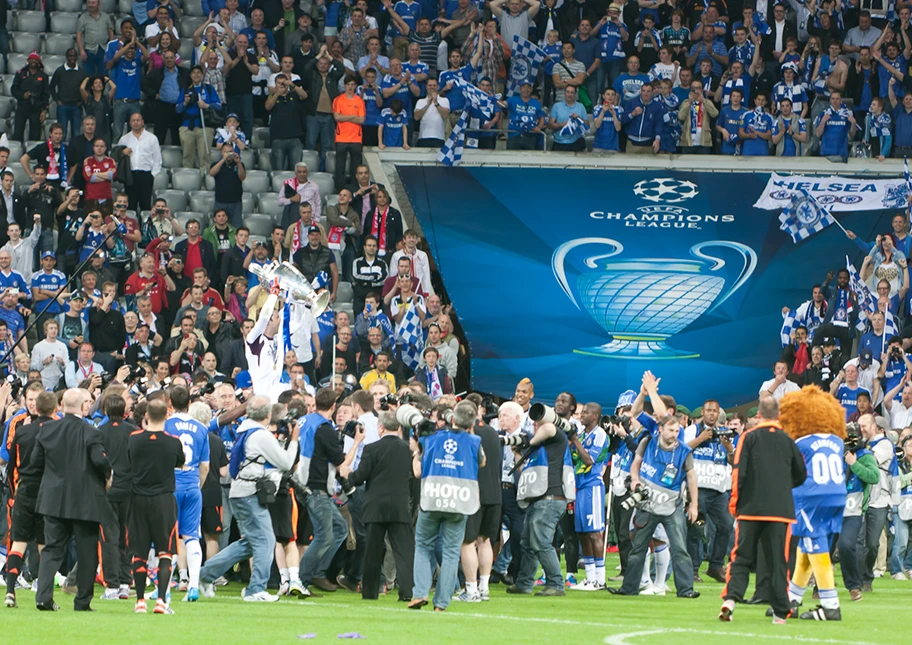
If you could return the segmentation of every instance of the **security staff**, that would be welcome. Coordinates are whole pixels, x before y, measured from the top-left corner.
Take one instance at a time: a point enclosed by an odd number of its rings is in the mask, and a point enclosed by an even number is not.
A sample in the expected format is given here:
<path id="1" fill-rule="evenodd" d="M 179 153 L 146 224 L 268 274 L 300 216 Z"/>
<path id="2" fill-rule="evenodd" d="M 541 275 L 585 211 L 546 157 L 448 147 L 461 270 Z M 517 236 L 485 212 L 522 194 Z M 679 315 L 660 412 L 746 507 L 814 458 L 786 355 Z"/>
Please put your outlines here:
<path id="1" fill-rule="evenodd" d="M 608 589 L 611 593 L 637 596 L 649 544 L 656 527 L 660 524 L 665 528 L 671 550 L 675 584 L 678 597 L 698 598 L 700 593 L 693 589 L 692 581 L 693 575 L 691 559 L 686 549 L 686 521 L 694 522 L 697 517 L 698 501 L 697 482 L 690 448 L 677 440 L 681 425 L 674 414 L 667 414 L 658 421 L 658 433 L 639 443 L 631 469 L 631 490 L 635 493 L 644 488 L 648 495 L 637 507 L 632 519 L 634 537 L 623 584 L 620 589 Z M 685 480 L 690 500 L 685 518 L 682 490 Z"/>
<path id="2" fill-rule="evenodd" d="M 557 526 L 566 510 L 567 503 L 575 500 L 575 481 L 567 436 L 551 422 L 536 422 L 535 434 L 530 441 L 528 456 L 522 468 L 517 486 L 517 501 L 521 507 L 527 508 L 522 538 L 523 561 L 515 584 L 507 589 L 508 594 L 531 594 L 534 582 L 534 576 L 540 562 L 544 571 L 546 580 L 544 589 L 535 594 L 539 596 L 565 596 L 563 577 L 556 553 L 552 547 L 552 542 Z"/>
<path id="3" fill-rule="evenodd" d="M 413 600 L 407 605 L 411 609 L 419 609 L 427 604 L 433 573 L 437 560 L 435 552 L 438 540 L 438 534 L 442 533 L 442 559 L 433 601 L 435 611 L 445 611 L 457 583 L 457 572 L 467 517 L 480 509 L 478 471 L 486 462 L 479 436 L 466 432 L 475 425 L 476 407 L 468 402 L 460 402 L 453 410 L 453 429 L 443 427 L 432 435 L 410 440 L 413 453 L 412 467 L 415 477 L 421 479 L 420 507 L 416 529 Z"/>
<path id="4" fill-rule="evenodd" d="M 711 520 L 716 529 L 706 575 L 719 582 L 725 582 L 724 561 L 733 530 L 733 520 L 728 510 L 729 497 L 731 489 L 731 464 L 734 454 L 734 448 L 728 436 L 717 436 L 720 407 L 716 400 L 707 400 L 702 407 L 703 416 L 701 421 L 686 428 L 682 438 L 692 451 L 699 492 L 699 511 Z M 694 523 L 688 525 L 687 543 L 694 568 L 694 582 L 702 582 L 699 573 L 704 526 Z"/>
<path id="5" fill-rule="evenodd" d="M 28 471 L 43 474 L 36 509 L 45 519 L 46 547 L 42 554 L 35 605 L 39 610 L 55 611 L 59 608 L 53 600 L 54 578 L 63 561 L 70 538 L 75 536 L 77 558 L 79 569 L 74 607 L 75 611 L 89 611 L 94 589 L 94 580 L 98 562 L 97 546 L 100 522 L 103 518 L 106 488 L 111 488 L 112 471 L 97 430 L 83 420 L 91 402 L 89 392 L 81 389 L 68 389 L 63 396 L 64 419 L 45 424 L 39 434 Z"/>

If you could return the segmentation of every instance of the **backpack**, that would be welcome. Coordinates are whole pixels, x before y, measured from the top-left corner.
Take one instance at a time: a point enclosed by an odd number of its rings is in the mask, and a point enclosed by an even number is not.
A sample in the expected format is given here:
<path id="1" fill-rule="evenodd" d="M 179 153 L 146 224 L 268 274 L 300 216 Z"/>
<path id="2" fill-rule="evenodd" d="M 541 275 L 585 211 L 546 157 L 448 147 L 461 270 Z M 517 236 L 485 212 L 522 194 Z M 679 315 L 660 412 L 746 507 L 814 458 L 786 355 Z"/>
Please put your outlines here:
<path id="1" fill-rule="evenodd" d="M 239 433 L 232 449 L 231 457 L 229 463 L 229 476 L 233 479 L 237 479 L 240 471 L 249 463 L 246 457 L 246 443 L 248 439 L 258 429 L 254 429 Z"/>

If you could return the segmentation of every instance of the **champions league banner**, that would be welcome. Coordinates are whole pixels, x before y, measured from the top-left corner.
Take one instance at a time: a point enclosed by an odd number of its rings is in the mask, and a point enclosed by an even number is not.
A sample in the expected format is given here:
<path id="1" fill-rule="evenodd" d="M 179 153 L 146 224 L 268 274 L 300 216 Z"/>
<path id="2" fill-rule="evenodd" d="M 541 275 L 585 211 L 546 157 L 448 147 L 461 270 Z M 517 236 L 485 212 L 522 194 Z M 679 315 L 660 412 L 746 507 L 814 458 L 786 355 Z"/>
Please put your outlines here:
<path id="1" fill-rule="evenodd" d="M 533 380 L 536 398 L 550 402 L 563 390 L 572 391 L 580 402 L 595 401 L 612 408 L 620 391 L 639 388 L 642 372 L 649 369 L 662 379 L 660 389 L 691 408 L 712 397 L 729 407 L 754 400 L 781 352 L 782 307 L 794 308 L 809 299 L 812 286 L 843 265 L 847 254 L 860 264 L 861 251 L 834 225 L 797 244 L 780 227 L 779 212 L 754 206 L 768 193 L 770 174 L 614 170 L 397 167 L 471 347 L 473 388 L 509 398 L 521 377 Z M 839 222 L 866 240 L 888 230 L 894 211 L 882 208 L 878 212 L 838 213 Z"/>

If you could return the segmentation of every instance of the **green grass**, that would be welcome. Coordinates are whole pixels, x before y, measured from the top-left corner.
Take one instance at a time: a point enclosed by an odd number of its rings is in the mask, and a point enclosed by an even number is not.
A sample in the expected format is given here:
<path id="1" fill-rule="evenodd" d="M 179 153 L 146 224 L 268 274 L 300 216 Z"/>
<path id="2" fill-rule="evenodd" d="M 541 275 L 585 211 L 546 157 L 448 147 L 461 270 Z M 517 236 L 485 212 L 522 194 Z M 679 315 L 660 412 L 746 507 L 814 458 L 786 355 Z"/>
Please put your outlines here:
<path id="1" fill-rule="evenodd" d="M 313 643 L 339 642 L 336 635 L 354 631 L 366 636 L 366 644 L 498 644 L 574 645 L 580 643 L 619 645 L 707 645 L 779 641 L 857 645 L 910 643 L 904 619 L 912 602 L 912 581 L 875 580 L 875 592 L 855 604 L 841 591 L 842 623 L 793 622 L 775 628 L 765 616 L 765 607 L 738 606 L 733 624 L 717 622 L 721 585 L 713 582 L 696 586 L 703 596 L 696 600 L 677 599 L 673 594 L 663 597 L 618 597 L 603 593 L 570 592 L 563 598 L 507 597 L 504 585 L 492 585 L 490 602 L 475 604 L 452 603 L 446 614 L 436 614 L 426 607 L 420 612 L 406 610 L 394 592 L 372 603 L 343 590 L 305 601 L 284 599 L 274 604 L 249 604 L 241 601 L 239 584 L 218 589 L 217 598 L 190 605 L 179 601 L 184 594 L 174 593 L 175 616 L 133 615 L 133 601 L 99 601 L 97 590 L 93 614 L 72 613 L 72 598 L 57 591 L 58 613 L 36 612 L 33 593 L 19 591 L 19 609 L 0 608 L 4 644 L 89 643 L 98 645 L 204 643 L 258 645 L 295 643 L 303 633 L 317 633 Z M 805 607 L 815 605 L 807 593 Z M 609 576 L 616 563 L 609 560 Z"/>

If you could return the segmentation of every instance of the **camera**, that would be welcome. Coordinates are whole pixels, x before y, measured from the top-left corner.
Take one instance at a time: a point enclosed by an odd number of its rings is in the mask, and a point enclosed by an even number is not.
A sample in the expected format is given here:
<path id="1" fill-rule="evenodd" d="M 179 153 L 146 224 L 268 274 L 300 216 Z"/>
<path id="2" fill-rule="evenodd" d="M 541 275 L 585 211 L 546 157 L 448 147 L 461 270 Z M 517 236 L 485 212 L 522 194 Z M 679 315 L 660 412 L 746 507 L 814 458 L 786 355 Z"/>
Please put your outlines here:
<path id="1" fill-rule="evenodd" d="M 436 432 L 436 424 L 424 416 L 419 409 L 410 404 L 404 404 L 399 406 L 396 412 L 396 420 L 402 426 L 413 430 L 412 434 L 416 439 L 428 436 Z"/>
<path id="2" fill-rule="evenodd" d="M 146 376 L 146 369 L 140 366 L 132 367 L 129 373 L 124 379 L 124 384 L 131 384 L 138 379 Z"/>
<path id="3" fill-rule="evenodd" d="M 724 426 L 712 428 L 712 440 L 717 441 L 723 438 L 728 439 L 734 436 L 734 431 L 727 427 Z"/>
<path id="4" fill-rule="evenodd" d="M 500 441 L 503 446 L 520 448 L 524 449 L 530 446 L 530 439 L 527 434 L 521 432 L 513 435 L 500 436 Z"/>
<path id="5" fill-rule="evenodd" d="M 899 346 L 894 345 L 890 348 L 889 353 L 889 357 L 894 360 L 901 361 L 903 360 L 903 353 Z"/>
<path id="6" fill-rule="evenodd" d="M 12 400 L 18 399 L 21 393 L 23 385 L 22 381 L 14 375 L 7 376 L 7 380 L 10 384 L 11 388 L 10 396 Z"/>
<path id="7" fill-rule="evenodd" d="M 394 394 L 390 393 L 383 396 L 380 400 L 380 409 L 383 411 L 389 411 L 391 405 L 399 405 L 399 400 Z"/>
<path id="8" fill-rule="evenodd" d="M 290 435 L 294 426 L 296 425 L 297 419 L 294 415 L 289 413 L 279 420 L 276 425 L 276 437 L 280 439 L 287 439 Z"/>
<path id="9" fill-rule="evenodd" d="M 859 424 L 856 422 L 850 422 L 846 424 L 846 430 L 847 436 L 844 442 L 845 449 L 849 452 L 855 452 L 859 447 L 861 443 L 861 432 Z"/>
<path id="10" fill-rule="evenodd" d="M 613 435 L 614 433 L 614 427 L 621 426 L 626 433 L 630 433 L 631 420 L 628 416 L 614 415 L 605 415 L 601 417 L 599 424 L 607 433 Z"/>
<path id="11" fill-rule="evenodd" d="M 107 387 L 112 381 L 115 375 L 107 371 L 101 372 L 101 388 L 103 389 Z"/>
<path id="12" fill-rule="evenodd" d="M 529 418 L 534 422 L 552 423 L 559 429 L 563 431 L 570 436 L 575 435 L 575 429 L 569 421 L 557 415 L 553 408 L 540 403 L 536 403 L 531 406 L 529 410 Z"/>
<path id="13" fill-rule="evenodd" d="M 498 417 L 499 410 L 499 406 L 497 406 L 491 398 L 485 397 L 482 401 L 481 405 L 484 412 L 482 416 L 484 422 L 489 424 L 492 420 Z"/>
<path id="14" fill-rule="evenodd" d="M 155 209 L 155 213 L 158 215 L 164 215 L 165 213 L 165 209 L 160 207 Z"/>
<path id="15" fill-rule="evenodd" d="M 649 497 L 649 490 L 640 483 L 635 490 L 631 491 L 630 496 L 621 502 L 621 506 L 624 510 L 629 511 L 635 507 L 645 502 Z"/>
<path id="16" fill-rule="evenodd" d="M 452 426 L 453 419 L 454 417 L 453 410 L 449 408 L 438 411 L 438 419 L 444 422 L 445 426 Z"/>
<path id="17" fill-rule="evenodd" d="M 342 431 L 342 435 L 354 439 L 356 435 L 359 431 L 363 431 L 363 425 L 356 420 L 352 419 L 347 422 L 343 427 Z"/>

